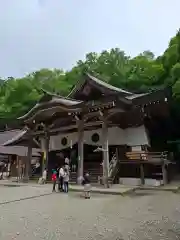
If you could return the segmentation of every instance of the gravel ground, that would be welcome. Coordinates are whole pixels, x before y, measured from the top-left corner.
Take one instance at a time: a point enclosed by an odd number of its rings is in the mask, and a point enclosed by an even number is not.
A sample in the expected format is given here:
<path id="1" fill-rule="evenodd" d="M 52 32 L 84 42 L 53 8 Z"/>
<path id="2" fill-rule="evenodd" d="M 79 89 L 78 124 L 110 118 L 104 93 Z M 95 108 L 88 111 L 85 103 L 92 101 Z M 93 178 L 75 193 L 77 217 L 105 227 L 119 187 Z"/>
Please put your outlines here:
<path id="1" fill-rule="evenodd" d="M 144 240 L 148 239 L 159 240 L 173 240 L 180 239 L 180 195 L 167 192 L 149 192 L 141 191 L 129 196 L 125 196 L 93 195 L 90 200 L 86 200 L 80 197 L 80 193 L 70 193 L 69 195 L 61 194 L 54 194 L 37 198 L 31 199 L 0 205 L 0 240 L 7 240 L 13 239 L 22 240 L 38 240 L 42 239 L 49 240 L 57 240 L 61 239 L 74 240 L 83 240 L 87 239 L 100 240 L 118 240 L 135 239 Z"/>
<path id="2" fill-rule="evenodd" d="M 17 186 L 9 187 L 1 186 L 0 184 L 0 205 L 5 203 L 10 202 L 17 201 L 26 198 L 30 198 L 38 196 L 43 195 L 51 194 L 52 193 L 52 189 L 51 188 L 42 186 L 42 187 L 24 186 Z"/>

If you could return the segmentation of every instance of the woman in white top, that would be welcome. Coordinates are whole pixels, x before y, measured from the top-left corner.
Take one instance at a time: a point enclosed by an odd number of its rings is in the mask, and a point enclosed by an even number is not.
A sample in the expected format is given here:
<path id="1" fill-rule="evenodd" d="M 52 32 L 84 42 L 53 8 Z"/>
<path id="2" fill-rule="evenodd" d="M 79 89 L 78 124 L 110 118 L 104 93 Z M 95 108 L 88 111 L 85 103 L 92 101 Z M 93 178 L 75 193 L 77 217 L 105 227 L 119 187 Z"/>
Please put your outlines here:
<path id="1" fill-rule="evenodd" d="M 64 171 L 64 167 L 61 167 L 59 171 L 59 178 L 58 189 L 59 191 L 63 191 L 63 185 Z"/>

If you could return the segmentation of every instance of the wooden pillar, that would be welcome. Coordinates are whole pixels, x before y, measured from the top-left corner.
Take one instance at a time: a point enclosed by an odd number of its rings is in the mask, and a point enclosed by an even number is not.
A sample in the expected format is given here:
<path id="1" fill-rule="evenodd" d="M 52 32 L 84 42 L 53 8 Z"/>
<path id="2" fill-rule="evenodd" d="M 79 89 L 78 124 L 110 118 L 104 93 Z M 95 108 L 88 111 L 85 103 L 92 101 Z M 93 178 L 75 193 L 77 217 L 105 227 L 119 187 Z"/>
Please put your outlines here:
<path id="1" fill-rule="evenodd" d="M 163 163 L 162 166 L 162 171 L 163 183 L 165 186 L 168 182 L 167 169 L 167 167 L 165 163 Z"/>
<path id="2" fill-rule="evenodd" d="M 43 137 L 42 136 L 40 140 L 41 146 L 42 158 L 41 171 L 41 175 L 43 173 L 45 166 L 46 153 L 45 148 L 45 138 Z"/>
<path id="3" fill-rule="evenodd" d="M 9 155 L 8 158 L 8 176 L 9 178 L 11 174 L 12 160 L 12 155 Z"/>
<path id="4" fill-rule="evenodd" d="M 45 147 L 46 157 L 45 168 L 48 169 L 49 159 L 49 149 L 50 137 L 48 134 L 45 138 Z"/>
<path id="5" fill-rule="evenodd" d="M 104 121 L 102 125 L 102 141 L 103 157 L 103 180 L 105 187 L 107 187 L 108 189 L 109 185 L 108 179 L 109 173 L 109 153 L 108 136 L 108 127 L 106 122 Z"/>
<path id="6" fill-rule="evenodd" d="M 19 168 L 19 156 L 16 156 L 16 170 L 17 178 L 17 182 L 19 182 L 19 177 L 20 173 Z"/>
<path id="7" fill-rule="evenodd" d="M 117 146 L 116 149 L 116 159 L 117 163 L 116 164 L 116 168 L 119 168 L 117 169 L 117 173 L 116 177 L 118 174 L 118 177 L 119 178 L 115 177 L 115 183 L 118 184 L 119 184 L 120 172 L 120 167 L 119 158 L 120 160 L 119 155 L 119 150 Z"/>
<path id="8" fill-rule="evenodd" d="M 32 146 L 31 141 L 28 146 L 27 157 L 25 166 L 25 170 L 24 181 L 27 182 L 29 181 L 29 177 L 31 176 L 31 167 L 32 153 Z"/>
<path id="9" fill-rule="evenodd" d="M 168 160 L 167 162 L 167 154 L 166 153 L 162 153 L 161 157 L 162 159 L 162 171 L 163 183 L 164 185 L 168 183 L 168 177 L 167 164 Z"/>
<path id="10" fill-rule="evenodd" d="M 81 181 L 81 177 L 83 177 L 84 173 L 84 124 L 83 120 L 79 120 L 78 123 L 78 170 L 77 181 L 80 185 Z"/>
<path id="11" fill-rule="evenodd" d="M 41 149 L 43 153 L 42 166 L 42 174 L 45 168 L 48 168 L 48 163 L 49 159 L 48 158 L 49 152 L 49 148 L 50 136 L 46 134 L 42 139 L 41 137 Z"/>
<path id="12" fill-rule="evenodd" d="M 145 177 L 144 170 L 144 166 L 141 162 L 140 165 L 140 172 L 141 184 L 144 185 L 145 183 Z"/>

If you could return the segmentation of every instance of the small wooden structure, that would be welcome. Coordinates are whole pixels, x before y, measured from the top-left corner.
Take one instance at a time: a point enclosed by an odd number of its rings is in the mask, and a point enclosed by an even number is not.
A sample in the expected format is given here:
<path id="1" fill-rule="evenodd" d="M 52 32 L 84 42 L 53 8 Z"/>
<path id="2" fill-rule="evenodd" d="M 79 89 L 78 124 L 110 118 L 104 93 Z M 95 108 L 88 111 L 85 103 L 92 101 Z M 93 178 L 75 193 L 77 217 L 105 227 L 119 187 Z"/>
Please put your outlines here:
<path id="1" fill-rule="evenodd" d="M 7 145 L 11 143 L 13 141 L 14 145 L 18 142 L 16 142 L 17 139 L 21 139 L 21 143 L 26 132 L 26 130 L 23 131 L 18 129 L 14 129 L 14 130 L 1 131 L 0 134 L 0 151 L 1 157 L 0 161 L 5 162 L 7 166 L 6 169 L 9 173 L 10 176 L 16 176 L 18 180 L 18 181 L 23 179 L 24 180 L 26 176 L 25 174 L 26 168 L 24 167 L 28 164 L 26 162 L 28 158 L 27 159 L 28 148 L 24 141 L 23 146 L 19 145 L 19 146 L 5 146 L 7 143 Z M 33 141 L 32 148 L 32 157 L 40 157 L 40 149 L 36 148 L 39 146 L 34 142 Z M 10 169 L 8 171 L 8 167 L 9 165 Z"/>
<path id="2" fill-rule="evenodd" d="M 167 158 L 167 153 L 159 152 L 150 152 L 143 151 L 139 152 L 126 152 L 127 160 L 124 160 L 120 161 L 120 164 L 133 164 L 138 165 L 136 166 L 140 168 L 140 172 L 141 184 L 144 185 L 145 181 L 145 174 L 144 169 L 145 165 L 151 165 L 160 166 L 162 170 L 162 175 L 163 183 L 166 184 L 167 184 L 168 180 L 167 173 L 167 168 L 170 163 L 171 165 L 171 163 Z"/>

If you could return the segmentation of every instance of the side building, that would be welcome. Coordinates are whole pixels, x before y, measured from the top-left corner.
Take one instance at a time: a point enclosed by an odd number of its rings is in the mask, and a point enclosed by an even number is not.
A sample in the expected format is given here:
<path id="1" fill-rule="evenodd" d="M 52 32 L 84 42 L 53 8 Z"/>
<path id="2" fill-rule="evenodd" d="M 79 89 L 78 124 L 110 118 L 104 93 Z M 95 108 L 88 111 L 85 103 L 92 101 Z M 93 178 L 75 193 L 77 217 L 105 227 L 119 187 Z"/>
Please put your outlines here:
<path id="1" fill-rule="evenodd" d="M 19 141 L 20 145 L 9 146 L 4 146 L 4 143 L 7 143 L 7 145 L 12 141 L 16 144 L 16 139 L 22 139 L 26 132 L 26 130 L 15 129 L 13 130 L 8 130 L 0 131 L 0 179 L 2 179 L 8 177 L 16 177 L 18 181 L 21 180 L 25 180 L 25 175 L 26 167 L 25 169 L 27 159 L 28 149 L 27 144 L 26 146 L 24 141 L 23 146 L 22 147 L 21 141 L 20 143 Z M 36 165 L 32 162 L 39 162 L 41 158 L 40 149 L 38 149 L 38 144 L 34 141 L 32 147 L 32 158 L 31 165 Z"/>

